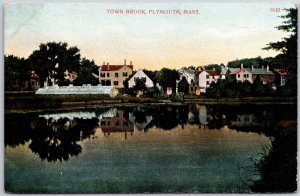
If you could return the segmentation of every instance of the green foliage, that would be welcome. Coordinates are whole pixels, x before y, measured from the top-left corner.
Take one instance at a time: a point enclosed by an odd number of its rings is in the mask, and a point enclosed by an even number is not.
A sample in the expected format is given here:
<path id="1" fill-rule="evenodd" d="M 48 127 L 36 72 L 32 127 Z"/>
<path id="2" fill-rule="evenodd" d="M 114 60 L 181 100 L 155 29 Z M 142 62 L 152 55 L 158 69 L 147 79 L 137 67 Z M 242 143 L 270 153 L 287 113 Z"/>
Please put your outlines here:
<path id="1" fill-rule="evenodd" d="M 241 64 L 243 64 L 244 68 L 251 68 L 252 64 L 254 67 L 255 68 L 260 68 L 263 64 L 263 59 L 259 56 L 260 57 L 252 58 L 251 58 L 237 59 L 233 61 L 229 61 L 227 65 L 228 67 L 235 68 L 240 68 Z"/>
<path id="2" fill-rule="evenodd" d="M 147 88 L 147 91 L 146 92 L 148 96 L 152 98 L 157 97 L 160 93 L 159 89 L 155 86 L 153 87 Z"/>
<path id="3" fill-rule="evenodd" d="M 157 82 L 157 77 L 158 71 L 156 70 L 154 71 L 143 69 L 143 71 L 153 82 L 155 85 Z"/>
<path id="4" fill-rule="evenodd" d="M 220 73 L 221 71 L 221 65 L 215 64 L 212 64 L 204 66 L 204 70 L 214 70 L 214 69 Z"/>
<path id="5" fill-rule="evenodd" d="M 178 92 L 181 92 L 185 94 L 188 94 L 189 86 L 189 85 L 185 77 L 181 77 L 183 78 L 179 81 L 178 86 Z"/>
<path id="6" fill-rule="evenodd" d="M 257 161 L 258 160 L 253 160 L 254 162 L 256 172 L 258 172 L 260 179 L 254 182 L 254 183 L 251 187 L 252 191 L 257 192 L 265 193 L 266 192 L 279 192 L 284 193 L 289 192 L 293 192 L 297 191 L 297 126 L 291 126 L 279 131 L 274 137 L 271 142 L 270 146 L 266 148 L 261 159 Z"/>
<path id="7" fill-rule="evenodd" d="M 39 75 L 40 83 L 43 84 L 47 77 L 53 78 L 59 82 L 63 83 L 64 79 L 64 73 L 67 69 L 69 72 L 74 71 L 78 72 L 80 68 L 80 55 L 79 50 L 76 46 L 72 47 L 68 47 L 68 44 L 64 42 L 49 42 L 45 44 L 40 44 L 39 49 L 34 51 L 28 58 L 33 68 L 37 73 Z"/>
<path id="8" fill-rule="evenodd" d="M 12 83 L 19 79 L 22 83 L 22 81 L 30 79 L 31 71 L 28 61 L 23 58 L 21 58 L 11 55 L 6 55 L 5 54 L 4 59 L 5 81 L 5 90 L 16 90 L 18 89 L 14 89 Z"/>
<path id="9" fill-rule="evenodd" d="M 166 92 L 167 87 L 172 87 L 172 89 L 176 89 L 176 80 L 180 79 L 179 78 L 179 75 L 177 71 L 174 69 L 173 70 L 166 68 L 162 68 L 157 74 L 157 80 L 161 86 L 162 86 L 164 91 Z"/>
<path id="10" fill-rule="evenodd" d="M 85 58 L 84 58 L 82 59 L 81 59 L 79 72 L 78 73 L 78 77 L 74 80 L 73 84 L 79 86 L 83 85 L 84 84 L 98 85 L 99 83 L 99 79 L 93 76 L 92 73 L 99 75 L 98 74 L 98 68 L 96 64 L 95 64 L 93 60 L 91 61 Z"/>
<path id="11" fill-rule="evenodd" d="M 144 81 L 141 79 L 137 78 L 136 80 L 135 78 L 135 86 L 134 84 L 133 89 L 135 89 L 137 91 L 145 91 L 147 88 Z"/>
<path id="12" fill-rule="evenodd" d="M 287 37 L 284 37 L 282 41 L 273 42 L 269 43 L 265 48 L 262 49 L 269 50 L 273 50 L 281 52 L 278 56 L 274 57 L 280 59 L 282 63 L 285 67 L 284 67 L 289 73 L 288 77 L 287 78 L 286 87 L 290 89 L 291 89 L 292 96 L 293 95 L 297 95 L 297 40 L 297 24 L 298 14 L 298 10 L 295 6 L 295 8 L 284 9 L 288 13 L 285 15 L 281 16 L 281 18 L 285 19 L 285 20 L 281 26 L 275 27 L 279 30 L 292 33 Z"/>
<path id="13" fill-rule="evenodd" d="M 258 78 L 252 85 L 249 81 L 241 82 L 231 81 L 218 79 L 217 83 L 212 83 L 208 89 L 207 87 L 206 96 L 212 98 L 233 98 L 250 97 L 256 96 L 260 97 L 265 96 L 275 96 L 275 92 L 272 88 L 271 85 L 265 84 L 262 83 Z"/>

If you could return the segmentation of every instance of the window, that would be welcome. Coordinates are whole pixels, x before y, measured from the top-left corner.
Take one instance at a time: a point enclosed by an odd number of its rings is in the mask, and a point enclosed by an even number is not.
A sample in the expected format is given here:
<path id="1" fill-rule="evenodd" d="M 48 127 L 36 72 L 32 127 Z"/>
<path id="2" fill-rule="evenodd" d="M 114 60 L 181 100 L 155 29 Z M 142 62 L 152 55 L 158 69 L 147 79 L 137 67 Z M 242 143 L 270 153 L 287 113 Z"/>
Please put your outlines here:
<path id="1" fill-rule="evenodd" d="M 119 117 L 119 113 L 116 113 L 116 117 Z"/>
<path id="2" fill-rule="evenodd" d="M 114 124 L 117 126 L 119 126 L 119 121 L 118 121 Z"/>
<path id="3" fill-rule="evenodd" d="M 240 74 L 238 74 L 238 78 L 240 78 Z"/>
<path id="4" fill-rule="evenodd" d="M 118 77 L 118 73 L 115 73 L 115 77 Z"/>
<path id="5" fill-rule="evenodd" d="M 123 126 L 128 126 L 128 122 L 123 122 Z"/>
<path id="6" fill-rule="evenodd" d="M 105 86 L 111 86 L 111 81 L 110 80 L 106 80 L 105 83 L 106 83 Z"/>
<path id="7" fill-rule="evenodd" d="M 107 75 L 108 78 L 110 76 L 108 72 Z"/>
<path id="8" fill-rule="evenodd" d="M 194 81 L 195 80 L 191 79 L 191 83 L 194 83 Z"/>
<path id="9" fill-rule="evenodd" d="M 209 81 L 207 81 L 206 84 L 209 85 Z"/>
<path id="10" fill-rule="evenodd" d="M 114 81 L 114 86 L 118 86 L 118 81 Z"/>
<path id="11" fill-rule="evenodd" d="M 110 126 L 110 121 L 108 121 L 107 124 L 107 126 Z"/>
<path id="12" fill-rule="evenodd" d="M 35 81 L 31 81 L 31 85 L 35 85 Z"/>
<path id="13" fill-rule="evenodd" d="M 126 77 L 128 76 L 128 73 L 127 72 L 123 72 L 123 76 Z"/>
<path id="14" fill-rule="evenodd" d="M 193 93 L 193 87 L 190 88 Z"/>
<path id="15" fill-rule="evenodd" d="M 206 75 L 206 79 L 209 79 L 209 75 Z"/>
<path id="16" fill-rule="evenodd" d="M 101 126 L 105 126 L 106 124 L 106 122 L 105 121 L 101 121 Z"/>
<path id="17" fill-rule="evenodd" d="M 101 77 L 105 77 L 105 73 L 101 73 L 100 76 Z"/>

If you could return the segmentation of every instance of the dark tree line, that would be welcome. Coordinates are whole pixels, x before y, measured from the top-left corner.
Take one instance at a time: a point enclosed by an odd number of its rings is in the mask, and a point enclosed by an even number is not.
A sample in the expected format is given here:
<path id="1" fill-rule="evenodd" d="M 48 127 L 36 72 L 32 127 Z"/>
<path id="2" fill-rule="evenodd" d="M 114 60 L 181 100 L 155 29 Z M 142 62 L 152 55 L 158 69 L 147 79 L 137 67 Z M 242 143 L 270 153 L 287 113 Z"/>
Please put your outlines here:
<path id="1" fill-rule="evenodd" d="M 74 83 L 74 85 L 90 84 L 95 85 L 99 83 L 98 79 L 91 74 L 93 73 L 98 75 L 98 69 L 93 60 L 89 60 L 85 58 L 81 58 L 80 51 L 76 46 L 70 46 L 64 42 L 49 42 L 40 44 L 39 49 L 32 52 L 27 59 L 18 57 L 11 55 L 4 55 L 5 65 L 5 90 L 17 90 L 9 88 L 13 82 L 17 80 L 24 81 L 29 80 L 31 75 L 31 71 L 35 71 L 38 76 L 39 83 L 40 83 L 42 87 L 45 81 L 49 82 L 50 77 L 56 84 L 61 85 L 67 85 L 73 83 L 66 79 L 65 78 L 65 71 L 72 72 L 76 72 L 78 76 Z"/>

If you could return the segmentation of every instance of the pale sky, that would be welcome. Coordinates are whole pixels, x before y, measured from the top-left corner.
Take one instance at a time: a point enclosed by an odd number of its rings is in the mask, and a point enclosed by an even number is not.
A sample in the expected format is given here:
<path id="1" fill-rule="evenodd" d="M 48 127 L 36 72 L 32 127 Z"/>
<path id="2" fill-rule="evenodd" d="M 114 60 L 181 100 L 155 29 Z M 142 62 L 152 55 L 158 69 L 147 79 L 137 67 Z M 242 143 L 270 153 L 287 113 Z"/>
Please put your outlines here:
<path id="1" fill-rule="evenodd" d="M 269 42 L 278 41 L 287 34 L 274 28 L 282 23 L 282 19 L 277 16 L 285 15 L 283 9 L 279 12 L 271 11 L 270 8 L 289 8 L 295 6 L 290 3 L 272 2 L 268 3 L 58 3 L 36 4 L 10 4 L 4 7 L 4 54 L 10 54 L 27 58 L 42 43 L 57 41 L 67 42 L 71 46 L 77 46 L 80 50 L 81 56 L 93 60 L 100 66 L 104 61 L 113 64 L 122 64 L 124 60 L 133 61 L 134 69 L 145 68 L 155 70 L 163 67 L 178 68 L 191 65 L 198 66 L 216 63 L 222 63 L 227 64 L 228 61 L 244 58 L 276 56 L 276 52 L 260 50 Z M 107 9 L 122 9 L 125 13 L 125 9 L 145 10 L 147 14 L 130 15 L 126 14 L 107 14 Z M 180 8 L 182 15 L 158 15 L 148 14 L 149 10 L 172 10 Z M 186 15 L 182 13 L 184 9 L 197 10 L 201 13 L 197 15 Z"/>

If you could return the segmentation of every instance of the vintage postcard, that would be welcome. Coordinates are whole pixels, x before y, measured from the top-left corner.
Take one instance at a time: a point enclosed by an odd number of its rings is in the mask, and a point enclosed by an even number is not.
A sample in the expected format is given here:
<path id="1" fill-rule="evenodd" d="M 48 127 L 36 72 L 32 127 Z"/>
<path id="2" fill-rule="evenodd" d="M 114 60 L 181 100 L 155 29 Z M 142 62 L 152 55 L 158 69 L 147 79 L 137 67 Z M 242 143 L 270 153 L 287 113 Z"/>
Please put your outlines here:
<path id="1" fill-rule="evenodd" d="M 187 2 L 143 2 L 54 3 L 4 3 L 5 126 L 4 156 L 4 188 L 7 193 L 219 193 L 293 193 L 297 191 L 297 47 L 298 5 L 290 2 L 222 2 L 207 3 Z"/>

